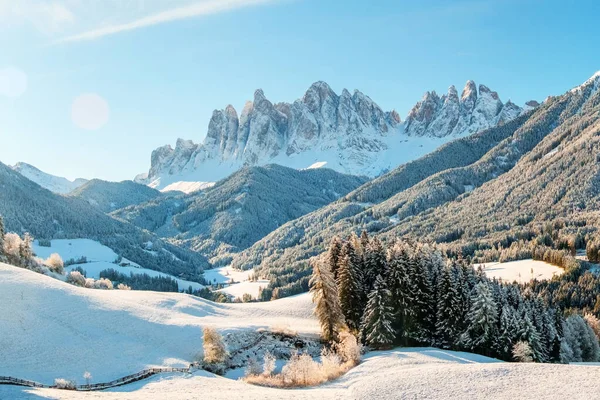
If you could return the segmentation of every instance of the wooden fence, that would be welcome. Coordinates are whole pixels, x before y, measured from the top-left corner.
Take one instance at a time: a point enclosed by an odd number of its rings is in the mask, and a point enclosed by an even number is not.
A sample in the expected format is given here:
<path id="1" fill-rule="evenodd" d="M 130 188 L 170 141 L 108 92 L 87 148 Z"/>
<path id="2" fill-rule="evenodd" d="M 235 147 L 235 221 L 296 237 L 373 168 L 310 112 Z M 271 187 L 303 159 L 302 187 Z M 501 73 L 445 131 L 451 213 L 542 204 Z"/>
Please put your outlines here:
<path id="1" fill-rule="evenodd" d="M 196 365 L 191 365 L 187 368 L 176 368 L 166 367 L 145 369 L 137 373 L 120 378 L 109 382 L 84 385 L 77 385 L 74 389 L 68 388 L 62 388 L 66 390 L 89 391 L 94 391 L 103 390 L 131 383 L 145 379 L 157 374 L 178 372 L 181 373 L 190 373 L 192 369 Z M 0 385 L 13 385 L 40 388 L 46 388 L 61 389 L 55 385 L 46 385 L 33 381 L 20 379 L 12 377 L 8 377 L 0 376 Z"/>

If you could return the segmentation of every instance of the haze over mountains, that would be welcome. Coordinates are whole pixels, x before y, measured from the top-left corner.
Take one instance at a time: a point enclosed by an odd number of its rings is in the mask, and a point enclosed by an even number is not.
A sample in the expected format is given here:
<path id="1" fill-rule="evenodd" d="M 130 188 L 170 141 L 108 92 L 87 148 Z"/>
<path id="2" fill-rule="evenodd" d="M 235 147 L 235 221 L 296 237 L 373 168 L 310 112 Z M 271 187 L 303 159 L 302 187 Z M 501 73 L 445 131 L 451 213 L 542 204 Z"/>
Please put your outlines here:
<path id="1" fill-rule="evenodd" d="M 404 124 L 396 111 L 384 111 L 370 98 L 357 90 L 352 94 L 344 89 L 339 96 L 324 82 L 314 82 L 302 98 L 290 103 L 271 103 L 260 89 L 255 92 L 253 101 L 247 103 L 240 114 L 230 105 L 223 110 L 214 110 L 203 144 L 197 144 L 190 140 L 179 139 L 174 149 L 169 145 L 156 149 L 152 154 L 149 173 L 137 176 L 136 180 L 161 190 L 174 182 L 211 182 L 224 178 L 245 165 L 261 165 L 273 163 L 300 169 L 326 166 L 343 173 L 373 177 L 428 153 L 449 140 L 508 122 L 527 110 L 536 106 L 537 102 L 529 102 L 524 109 L 510 102 L 503 104 L 497 93 L 482 85 L 477 89 L 474 81 L 468 81 L 460 97 L 454 87 L 450 87 L 448 94 L 440 97 L 434 92 L 427 92 L 422 100 L 412 109 Z"/>

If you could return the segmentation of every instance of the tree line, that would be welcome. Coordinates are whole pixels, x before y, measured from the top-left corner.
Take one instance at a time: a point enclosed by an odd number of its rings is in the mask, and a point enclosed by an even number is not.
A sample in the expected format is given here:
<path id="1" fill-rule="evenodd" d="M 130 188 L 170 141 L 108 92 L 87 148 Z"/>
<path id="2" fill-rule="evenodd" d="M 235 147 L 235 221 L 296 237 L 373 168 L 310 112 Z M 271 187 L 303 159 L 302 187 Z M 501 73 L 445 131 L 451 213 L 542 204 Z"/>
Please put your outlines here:
<path id="1" fill-rule="evenodd" d="M 335 341 L 339 333 L 347 329 L 359 335 L 364 343 L 373 348 L 388 348 L 394 346 L 432 346 L 446 349 L 468 351 L 508 361 L 517 359 L 545 362 L 596 361 L 600 356 L 597 336 L 584 318 L 572 310 L 567 312 L 557 304 L 549 304 L 539 292 L 517 284 L 507 284 L 488 279 L 480 270 L 476 270 L 463 258 L 447 259 L 436 246 L 400 240 L 386 246 L 377 238 L 371 238 L 365 232 L 359 237 L 353 234 L 347 241 L 334 237 L 326 253 L 312 262 L 313 270 L 310 285 L 324 339 Z"/>

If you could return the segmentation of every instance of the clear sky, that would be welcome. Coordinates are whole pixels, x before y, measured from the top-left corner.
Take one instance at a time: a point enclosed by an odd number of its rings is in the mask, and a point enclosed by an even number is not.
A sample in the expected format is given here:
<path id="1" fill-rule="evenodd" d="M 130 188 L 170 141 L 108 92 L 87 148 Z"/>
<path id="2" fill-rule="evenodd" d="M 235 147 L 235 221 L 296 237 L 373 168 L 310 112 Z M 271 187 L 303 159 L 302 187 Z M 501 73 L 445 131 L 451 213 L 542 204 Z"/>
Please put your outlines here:
<path id="1" fill-rule="evenodd" d="M 452 83 L 460 90 L 469 78 L 499 92 L 502 101 L 510 99 L 518 104 L 560 93 L 580 84 L 600 68 L 599 1 L 509 0 L 471 1 L 331 0 L 0 0 L 0 160 L 8 165 L 23 160 L 51 173 L 72 178 L 130 179 L 148 169 L 151 151 L 180 137 L 200 142 L 204 137 L 212 111 L 231 103 L 239 111 L 258 87 L 273 101 L 291 101 L 300 98 L 313 81 L 325 80 L 339 93 L 343 88 L 360 89 L 386 110 L 396 109 L 403 118 L 427 89 L 444 93 Z"/>

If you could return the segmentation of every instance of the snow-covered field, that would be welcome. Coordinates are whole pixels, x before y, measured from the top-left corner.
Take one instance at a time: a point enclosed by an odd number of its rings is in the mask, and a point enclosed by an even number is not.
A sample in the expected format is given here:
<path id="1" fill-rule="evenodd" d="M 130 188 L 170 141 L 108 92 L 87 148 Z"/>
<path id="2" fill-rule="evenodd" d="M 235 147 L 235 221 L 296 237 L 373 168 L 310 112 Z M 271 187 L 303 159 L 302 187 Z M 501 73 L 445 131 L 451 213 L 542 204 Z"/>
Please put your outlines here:
<path id="1" fill-rule="evenodd" d="M 364 399 L 382 400 L 397 399 L 507 399 L 558 399 L 583 400 L 596 399 L 600 389 L 600 383 L 597 378 L 600 373 L 600 367 L 541 364 L 510 364 L 467 353 L 446 351 L 430 348 L 408 348 L 369 353 L 361 364 L 337 380 L 319 387 L 296 390 L 285 390 L 257 387 L 201 371 L 192 375 L 175 375 L 157 377 L 115 389 L 89 393 L 10 387 L 0 387 L 0 398 L 87 400 L 91 399 L 114 400 L 183 399 L 193 400 L 220 399 Z"/>
<path id="2" fill-rule="evenodd" d="M 251 270 L 242 271 L 236 270 L 228 266 L 205 271 L 204 276 L 208 283 L 228 283 L 233 280 L 235 283 L 217 291 L 223 292 L 235 298 L 239 297 L 240 299 L 245 294 L 250 294 L 253 298 L 258 298 L 260 287 L 265 288 L 269 285 L 269 280 L 264 280 L 250 281 L 249 278 L 253 271 Z"/>
<path id="3" fill-rule="evenodd" d="M 268 303 L 220 304 L 184 294 L 143 291 L 107 291 L 81 288 L 26 270 L 0 263 L 0 304 L 11 306 L 0 306 L 0 376 L 8 375 L 50 383 L 56 378 L 62 377 L 82 381 L 81 376 L 86 371 L 92 372 L 95 381 L 107 381 L 136 372 L 150 366 L 189 366 L 202 347 L 202 327 L 210 325 L 227 332 L 234 332 L 241 329 L 255 329 L 285 326 L 304 334 L 317 335 L 319 328 L 312 316 L 312 304 L 307 294 Z"/>
<path id="4" fill-rule="evenodd" d="M 480 264 L 476 264 L 475 267 L 481 266 L 486 275 L 491 278 L 496 278 L 503 281 L 508 282 L 516 281 L 520 283 L 524 283 L 529 281 L 533 278 L 540 280 L 547 280 L 556 275 L 561 275 L 564 271 L 563 269 L 554 265 L 541 261 L 529 259 L 502 263 L 495 262 Z"/>
<path id="5" fill-rule="evenodd" d="M 97 279 L 101 271 L 108 269 L 114 269 L 128 276 L 130 273 L 137 274 L 146 274 L 152 277 L 168 277 L 177 281 L 180 290 L 186 290 L 191 286 L 195 291 L 204 287 L 198 283 L 178 278 L 171 275 L 145 268 L 134 262 L 123 258 L 120 263 L 130 264 L 127 267 L 114 263 L 118 256 L 113 250 L 96 241 L 88 239 L 61 239 L 51 241 L 51 247 L 40 246 L 36 240 L 33 245 L 34 253 L 39 257 L 44 259 L 48 257 L 53 253 L 58 253 L 64 261 L 72 259 L 77 260 L 82 257 L 86 257 L 88 262 L 81 264 L 75 264 L 65 267 L 65 271 L 69 272 L 75 268 L 80 267 L 86 271 L 87 277 Z"/>
<path id="6" fill-rule="evenodd" d="M 27 270 L 0 264 L 0 302 L 11 307 L 0 307 L 0 375 L 8 375 L 51 383 L 55 377 L 73 378 L 81 383 L 84 371 L 92 372 L 94 382 L 110 380 L 152 366 L 188 366 L 202 346 L 201 327 L 210 325 L 235 335 L 243 330 L 254 330 L 261 327 L 286 326 L 303 334 L 317 334 L 319 327 L 314 318 L 309 295 L 305 294 L 267 303 L 218 304 L 183 294 L 127 291 L 107 291 L 79 288 Z M 164 399 L 412 399 L 593 399 L 600 391 L 600 366 L 502 363 L 479 355 L 428 348 L 406 348 L 368 353 L 362 364 L 337 380 L 319 387 L 296 390 L 282 390 L 258 387 L 201 371 L 190 375 L 168 374 L 110 390 L 90 393 L 0 386 L 0 399 L 109 399 L 141 400 Z"/>

